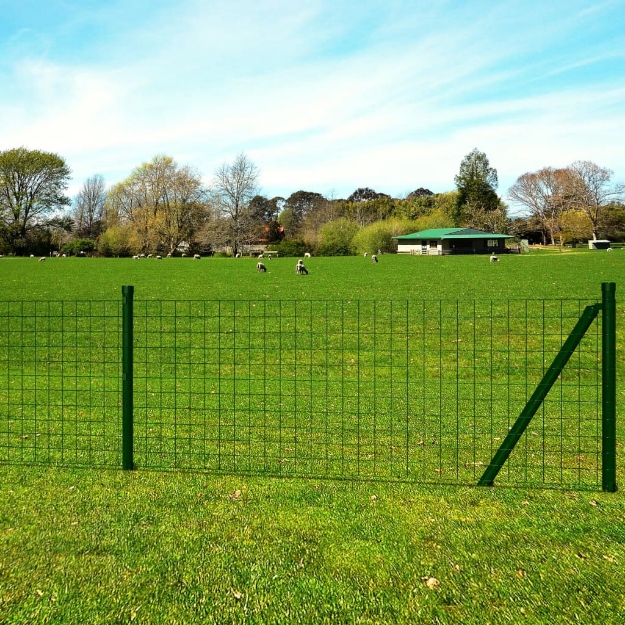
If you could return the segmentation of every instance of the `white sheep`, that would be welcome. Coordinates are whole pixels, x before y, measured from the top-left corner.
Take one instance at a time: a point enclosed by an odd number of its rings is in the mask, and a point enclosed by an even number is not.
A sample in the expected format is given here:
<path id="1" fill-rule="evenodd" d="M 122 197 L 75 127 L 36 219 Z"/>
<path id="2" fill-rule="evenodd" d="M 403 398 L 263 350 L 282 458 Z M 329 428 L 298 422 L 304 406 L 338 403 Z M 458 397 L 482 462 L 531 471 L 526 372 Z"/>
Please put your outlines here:
<path id="1" fill-rule="evenodd" d="M 31 253 L 30 258 L 34 258 L 34 254 L 32 254 Z"/>
<path id="2" fill-rule="evenodd" d="M 140 256 L 138 255 L 133 255 L 132 259 L 133 258 L 135 260 L 141 259 L 140 258 Z"/>
<path id="3" fill-rule="evenodd" d="M 606 251 L 608 252 L 612 252 L 612 248 L 610 247 L 608 247 Z"/>
<path id="4" fill-rule="evenodd" d="M 200 260 L 201 258 L 202 257 L 198 254 L 194 254 L 193 258 L 196 260 Z"/>
<path id="5" fill-rule="evenodd" d="M 46 261 L 46 257 L 44 256 L 45 257 L 40 257 L 39 260 L 39 262 L 44 262 Z"/>
<path id="6" fill-rule="evenodd" d="M 264 257 L 265 256 L 261 253 L 262 254 L 259 254 L 257 258 L 259 259 L 263 259 Z"/>
<path id="7" fill-rule="evenodd" d="M 490 262 L 499 262 L 499 258 L 494 254 L 494 251 L 490 257 Z"/>
<path id="8" fill-rule="evenodd" d="M 373 254 L 372 254 L 371 258 L 372 262 L 377 263 L 378 263 L 378 259 L 377 255 Z"/>
<path id="9" fill-rule="evenodd" d="M 240 253 L 236 253 L 235 256 L 235 258 L 240 258 L 241 256 L 241 254 Z"/>
<path id="10" fill-rule="evenodd" d="M 305 258 L 311 258 L 311 254 L 308 252 L 307 251 L 304 255 Z"/>
<path id="11" fill-rule="evenodd" d="M 181 257 L 185 258 L 183 257 L 187 257 L 187 254 L 186 253 L 182 253 L 181 256 Z"/>
<path id="12" fill-rule="evenodd" d="M 258 262 L 256 267 L 258 272 L 265 272 L 267 271 L 266 267 L 263 262 Z"/>
<path id="13" fill-rule="evenodd" d="M 364 252 L 363 256 L 366 258 L 367 256 L 368 258 L 368 252 Z"/>
<path id="14" fill-rule="evenodd" d="M 167 256 L 169 258 L 173 257 L 172 256 L 172 253 L 168 253 Z"/>
<path id="15" fill-rule="evenodd" d="M 162 256 L 161 255 L 157 255 L 156 258 L 156 260 L 162 260 Z"/>
<path id="16" fill-rule="evenodd" d="M 147 257 L 148 258 L 152 258 L 153 255 L 152 254 L 148 254 Z"/>

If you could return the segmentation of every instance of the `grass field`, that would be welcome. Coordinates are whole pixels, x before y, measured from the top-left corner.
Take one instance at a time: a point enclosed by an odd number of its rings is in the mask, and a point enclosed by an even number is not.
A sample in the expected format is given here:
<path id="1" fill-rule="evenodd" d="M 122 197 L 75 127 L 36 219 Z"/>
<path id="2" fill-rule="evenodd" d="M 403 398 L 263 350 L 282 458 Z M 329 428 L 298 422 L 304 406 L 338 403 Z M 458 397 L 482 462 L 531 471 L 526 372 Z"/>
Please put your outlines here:
<path id="1" fill-rule="evenodd" d="M 0 623 L 136 623 L 409 623 L 621 622 L 625 614 L 625 586 L 617 575 L 625 556 L 625 508 L 620 494 L 501 488 L 486 489 L 310 479 L 306 480 L 145 471 L 130 474 L 109 470 L 2 465 L 4 499 L 0 505 Z M 505 257 L 496 266 L 483 257 L 435 258 L 383 256 L 377 266 L 362 258 L 309 259 L 310 276 L 295 276 L 293 259 L 273 259 L 266 274 L 257 274 L 251 259 L 169 259 L 161 262 L 108 259 L 0 259 L 0 285 L 3 300 L 120 300 L 121 284 L 134 284 L 138 300 L 309 301 L 318 300 L 375 301 L 555 298 L 599 299 L 601 281 L 616 281 L 618 300 L 625 259 L 619 252 L 541 252 Z M 619 306 L 617 326 L 621 345 L 623 312 Z"/>

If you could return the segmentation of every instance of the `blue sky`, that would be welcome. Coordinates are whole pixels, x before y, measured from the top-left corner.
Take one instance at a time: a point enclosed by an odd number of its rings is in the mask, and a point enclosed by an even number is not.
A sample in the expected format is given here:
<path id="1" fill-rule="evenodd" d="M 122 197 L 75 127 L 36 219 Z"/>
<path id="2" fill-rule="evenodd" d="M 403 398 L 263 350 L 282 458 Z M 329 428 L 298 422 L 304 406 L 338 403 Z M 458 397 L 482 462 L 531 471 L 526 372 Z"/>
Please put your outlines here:
<path id="1" fill-rule="evenodd" d="M 61 153 L 73 170 L 72 195 L 87 177 L 100 172 L 110 185 L 123 179 L 137 166 L 161 153 L 198 169 L 209 184 L 216 169 L 243 151 L 260 169 L 260 183 L 264 194 L 287 196 L 300 188 L 342 198 L 363 185 L 398 197 L 422 186 L 437 192 L 450 191 L 462 158 L 475 147 L 486 153 L 499 175 L 501 197 L 521 174 L 548 166 L 563 167 L 577 160 L 591 160 L 614 171 L 614 180 L 625 181 L 625 0 L 484 1 L 410 0 L 221 0 L 102 0 L 0 0 L 0 150 L 22 146 Z"/>

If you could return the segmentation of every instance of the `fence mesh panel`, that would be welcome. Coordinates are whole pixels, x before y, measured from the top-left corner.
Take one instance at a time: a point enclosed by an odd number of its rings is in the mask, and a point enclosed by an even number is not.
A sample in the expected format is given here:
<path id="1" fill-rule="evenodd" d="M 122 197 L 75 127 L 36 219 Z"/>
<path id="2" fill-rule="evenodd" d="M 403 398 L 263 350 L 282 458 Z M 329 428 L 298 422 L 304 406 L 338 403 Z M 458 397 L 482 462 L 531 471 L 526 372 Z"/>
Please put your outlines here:
<path id="1" fill-rule="evenodd" d="M 121 303 L 117 301 L 2 301 L 0 305 L 0 461 L 100 466 L 118 466 L 121 446 L 121 349 Z"/>
<path id="2" fill-rule="evenodd" d="M 462 301 L 134 301 L 135 459 L 139 467 L 205 469 L 210 471 L 475 484 L 588 303 L 576 300 Z M 601 446 L 600 322 L 594 323 L 498 477 L 498 483 L 597 486 L 600 480 Z"/>
<path id="3" fill-rule="evenodd" d="M 456 301 L 141 301 L 134 301 L 134 401 L 135 461 L 138 467 L 195 469 L 275 475 L 454 483 L 476 483 L 581 314 L 588 301 L 564 300 Z M 121 301 L 0 301 L 0 462 L 28 462 L 99 466 L 121 466 L 122 364 Z M 497 478 L 498 483 L 597 487 L 601 478 L 601 319 L 593 324 Z"/>

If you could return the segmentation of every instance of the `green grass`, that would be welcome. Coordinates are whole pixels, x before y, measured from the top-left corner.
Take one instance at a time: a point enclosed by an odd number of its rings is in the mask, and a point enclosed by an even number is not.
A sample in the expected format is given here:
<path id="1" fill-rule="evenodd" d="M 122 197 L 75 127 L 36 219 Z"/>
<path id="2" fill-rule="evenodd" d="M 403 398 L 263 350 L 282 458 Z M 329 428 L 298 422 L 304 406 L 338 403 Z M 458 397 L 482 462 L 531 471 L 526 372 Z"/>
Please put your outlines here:
<path id="1" fill-rule="evenodd" d="M 476 623 L 622 623 L 625 607 L 621 569 L 625 556 L 625 517 L 621 495 L 494 489 L 393 486 L 375 484 L 231 478 L 179 473 L 132 473 L 5 467 L 0 522 L 0 621 L 8 623 Z M 431 589 L 425 584 L 432 577 L 440 584 Z"/>
<path id="2" fill-rule="evenodd" d="M 360 481 L 304 480 L 181 472 L 121 471 L 4 464 L 0 468 L 3 486 L 0 507 L 0 622 L 13 623 L 521 623 L 620 623 L 625 617 L 625 585 L 618 573 L 625 559 L 625 509 L 622 494 L 515 488 L 489 489 Z M 255 274 L 255 261 L 221 259 L 149 261 L 82 259 L 0 259 L 0 288 L 4 299 L 37 300 L 120 299 L 120 285 L 134 284 L 137 299 L 346 300 L 585 298 L 598 299 L 602 280 L 622 285 L 625 260 L 617 253 L 540 253 L 505 257 L 495 266 L 485 258 L 431 258 L 383 256 L 377 266 L 361 258 L 309 259 L 310 276 L 294 276 L 294 259 L 271 260 L 267 275 Z M 618 307 L 618 334 L 622 343 L 623 311 Z M 620 466 L 617 479 L 622 483 L 625 473 Z"/>
<path id="3" fill-rule="evenodd" d="M 0 286 L 3 299 L 120 299 L 122 284 L 134 285 L 136 299 L 283 299 L 349 299 L 503 299 L 600 297 L 600 282 L 613 281 L 618 283 L 625 272 L 625 251 L 617 250 L 610 254 L 600 251 L 574 250 L 562 253 L 547 251 L 533 252 L 528 254 L 503 256 L 498 264 L 489 263 L 488 258 L 480 256 L 449 257 L 421 257 L 382 255 L 378 264 L 361 257 L 307 259 L 306 264 L 310 271 L 310 276 L 295 276 L 295 258 L 280 258 L 267 261 L 268 273 L 259 275 L 255 270 L 256 260 L 247 258 L 235 259 L 207 258 L 197 261 L 187 258 L 157 260 L 58 258 L 39 264 L 37 259 L 0 258 Z"/>

